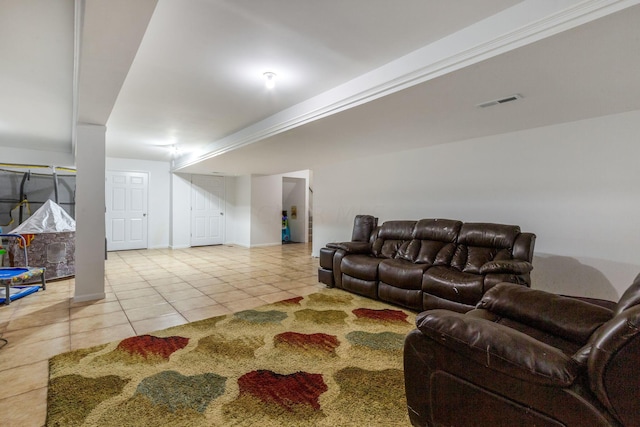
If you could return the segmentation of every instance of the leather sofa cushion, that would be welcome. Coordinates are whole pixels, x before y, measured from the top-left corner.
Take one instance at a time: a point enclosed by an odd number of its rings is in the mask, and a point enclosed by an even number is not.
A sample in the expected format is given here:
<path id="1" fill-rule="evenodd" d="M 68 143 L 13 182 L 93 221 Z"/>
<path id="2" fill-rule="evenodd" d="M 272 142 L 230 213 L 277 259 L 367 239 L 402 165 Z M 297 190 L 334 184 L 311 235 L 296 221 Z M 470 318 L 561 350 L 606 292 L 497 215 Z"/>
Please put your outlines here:
<path id="1" fill-rule="evenodd" d="M 533 268 L 532 264 L 526 261 L 512 260 L 494 260 L 488 262 L 481 266 L 480 270 L 480 274 L 500 273 L 525 274 L 530 272 Z"/>
<path id="2" fill-rule="evenodd" d="M 499 315 L 547 332 L 579 344 L 585 344 L 596 329 L 612 318 L 613 312 L 606 308 L 568 297 L 562 296 L 509 283 L 500 283 L 486 292 L 477 306 Z"/>
<path id="3" fill-rule="evenodd" d="M 422 279 L 424 271 L 430 266 L 423 264 L 416 264 L 400 259 L 389 259 L 382 261 L 379 265 L 379 275 L 380 281 L 399 288 L 405 289 L 420 290 L 422 285 Z"/>
<path id="4" fill-rule="evenodd" d="M 461 272 L 449 267 L 441 266 L 435 266 L 430 268 L 424 273 L 422 283 L 422 290 L 427 293 L 459 303 L 474 305 L 479 301 L 483 293 L 483 276 Z"/>
<path id="5" fill-rule="evenodd" d="M 352 234 L 352 242 L 368 242 L 372 232 L 376 228 L 377 224 L 377 218 L 370 215 L 356 215 L 354 220 L 354 224 Z"/>
<path id="6" fill-rule="evenodd" d="M 422 219 L 417 222 L 414 229 L 413 238 L 420 240 L 428 240 L 451 243 L 455 243 L 462 225 L 461 221 L 442 219 Z"/>
<path id="7" fill-rule="evenodd" d="M 423 240 L 413 240 L 410 245 L 408 252 L 416 254 L 413 257 L 413 261 L 417 263 L 422 263 L 430 265 L 449 265 L 455 252 L 455 246 L 453 243 L 449 243 L 437 241 Z"/>
<path id="8" fill-rule="evenodd" d="M 508 249 L 513 247 L 514 242 L 520 231 L 520 227 L 513 225 L 496 224 L 490 223 L 464 223 L 461 228 L 458 239 L 458 244 L 461 245 L 483 247 Z"/>
<path id="9" fill-rule="evenodd" d="M 356 254 L 354 255 L 347 255 L 341 260 L 340 270 L 343 274 L 367 281 L 376 281 L 378 278 L 378 264 L 384 260 L 365 255 Z"/>
<path id="10" fill-rule="evenodd" d="M 412 256 L 407 251 L 412 238 L 413 232 L 415 227 L 416 221 L 386 221 L 380 228 L 378 235 L 373 244 L 372 251 L 375 257 L 390 258 L 395 258 L 397 257 L 413 261 Z"/>
<path id="11" fill-rule="evenodd" d="M 491 247 L 487 247 L 459 245 L 456 249 L 456 251 L 451 262 L 451 266 L 463 272 L 475 274 L 481 274 L 480 269 L 481 271 L 482 266 L 491 261 L 508 260 L 510 257 L 510 252 L 506 249 L 499 249 Z"/>
<path id="12" fill-rule="evenodd" d="M 417 327 L 424 335 L 466 357 L 496 371 L 527 381 L 540 384 L 564 387 L 571 385 L 579 372 L 580 366 L 569 356 L 557 349 L 511 328 L 479 318 L 445 310 L 430 310 L 419 314 L 416 320 Z"/>

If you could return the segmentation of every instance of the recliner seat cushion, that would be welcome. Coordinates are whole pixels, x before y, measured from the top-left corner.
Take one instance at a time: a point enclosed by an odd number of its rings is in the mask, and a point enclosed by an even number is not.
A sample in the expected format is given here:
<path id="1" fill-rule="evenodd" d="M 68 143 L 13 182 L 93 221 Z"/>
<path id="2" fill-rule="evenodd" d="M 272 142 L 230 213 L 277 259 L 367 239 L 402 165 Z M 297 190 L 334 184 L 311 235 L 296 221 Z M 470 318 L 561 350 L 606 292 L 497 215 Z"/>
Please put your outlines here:
<path id="1" fill-rule="evenodd" d="M 435 266 L 426 270 L 423 276 L 422 285 L 423 292 L 427 293 L 459 303 L 474 305 L 479 301 L 483 293 L 483 276 L 461 272 L 449 267 L 439 266 Z"/>
<path id="2" fill-rule="evenodd" d="M 342 273 L 356 278 L 368 281 L 374 281 L 378 280 L 378 265 L 384 260 L 381 258 L 376 258 L 365 255 L 356 254 L 354 255 L 348 255 L 343 258 L 340 267 Z"/>
<path id="3" fill-rule="evenodd" d="M 380 281 L 399 288 L 406 289 L 420 290 L 422 285 L 422 279 L 424 271 L 430 266 L 426 264 L 416 264 L 400 259 L 388 259 L 381 262 L 378 268 Z"/>

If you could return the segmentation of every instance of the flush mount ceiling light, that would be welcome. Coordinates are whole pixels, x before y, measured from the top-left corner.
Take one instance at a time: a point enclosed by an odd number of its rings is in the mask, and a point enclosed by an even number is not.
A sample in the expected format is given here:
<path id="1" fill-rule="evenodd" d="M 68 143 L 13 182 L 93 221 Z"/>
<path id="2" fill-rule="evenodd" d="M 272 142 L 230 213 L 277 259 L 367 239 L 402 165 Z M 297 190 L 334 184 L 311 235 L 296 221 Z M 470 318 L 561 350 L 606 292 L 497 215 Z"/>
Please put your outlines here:
<path id="1" fill-rule="evenodd" d="M 265 85 L 267 89 L 272 89 L 275 87 L 275 83 L 276 75 L 274 72 L 264 72 L 263 76 L 265 80 Z"/>
<path id="2" fill-rule="evenodd" d="M 182 149 L 178 146 L 174 144 L 175 145 L 171 145 L 169 149 L 171 154 L 173 158 L 180 156 L 178 155 L 182 154 Z"/>
<path id="3" fill-rule="evenodd" d="M 514 94 L 502 98 L 477 104 L 476 107 L 480 108 L 484 108 L 492 106 L 506 103 L 518 100 L 523 98 L 524 97 L 520 94 Z"/>

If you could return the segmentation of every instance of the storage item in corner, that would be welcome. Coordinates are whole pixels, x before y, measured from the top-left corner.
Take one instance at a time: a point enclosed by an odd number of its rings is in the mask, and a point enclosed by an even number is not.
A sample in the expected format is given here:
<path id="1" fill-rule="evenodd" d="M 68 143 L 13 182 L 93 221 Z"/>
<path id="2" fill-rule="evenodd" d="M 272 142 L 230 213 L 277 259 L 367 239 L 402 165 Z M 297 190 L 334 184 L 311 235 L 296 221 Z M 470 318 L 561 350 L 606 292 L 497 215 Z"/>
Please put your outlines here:
<path id="1" fill-rule="evenodd" d="M 19 226 L 14 229 L 12 233 L 24 236 L 27 246 L 27 251 L 30 264 L 46 267 L 45 279 L 49 280 L 75 276 L 75 220 L 68 215 L 59 205 L 49 200 L 29 218 Z M 19 243 L 15 242 L 9 248 L 9 254 L 4 259 L 9 258 L 9 266 L 18 266 L 24 263 L 24 255 Z"/>

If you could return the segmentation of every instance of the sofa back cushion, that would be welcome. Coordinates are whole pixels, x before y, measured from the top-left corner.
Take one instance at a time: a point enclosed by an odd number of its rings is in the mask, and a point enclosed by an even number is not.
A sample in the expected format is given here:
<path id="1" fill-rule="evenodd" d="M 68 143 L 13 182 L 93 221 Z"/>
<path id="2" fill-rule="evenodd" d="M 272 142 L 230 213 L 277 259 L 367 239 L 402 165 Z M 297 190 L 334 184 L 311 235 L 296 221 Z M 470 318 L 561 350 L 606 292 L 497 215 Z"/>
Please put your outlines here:
<path id="1" fill-rule="evenodd" d="M 480 269 L 485 263 L 495 260 L 505 260 L 512 259 L 512 250 L 514 242 L 520 233 L 520 226 L 486 223 L 466 223 L 461 226 L 458 238 L 456 251 L 451 262 L 451 266 L 459 270 L 467 273 L 480 274 Z"/>
<path id="2" fill-rule="evenodd" d="M 370 215 L 356 215 L 353 228 L 352 237 L 351 241 L 360 242 L 368 242 L 374 230 L 377 226 L 378 219 Z"/>
<path id="3" fill-rule="evenodd" d="M 413 256 L 408 252 L 410 242 L 411 242 L 416 221 L 386 221 L 380 228 L 373 244 L 372 251 L 374 256 L 384 258 L 401 258 L 411 260 Z"/>
<path id="4" fill-rule="evenodd" d="M 455 251 L 455 245 L 462 223 L 461 221 L 442 219 L 421 219 L 416 225 L 414 230 L 413 239 L 407 251 L 411 255 L 414 262 L 432 265 L 449 265 Z"/>

